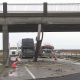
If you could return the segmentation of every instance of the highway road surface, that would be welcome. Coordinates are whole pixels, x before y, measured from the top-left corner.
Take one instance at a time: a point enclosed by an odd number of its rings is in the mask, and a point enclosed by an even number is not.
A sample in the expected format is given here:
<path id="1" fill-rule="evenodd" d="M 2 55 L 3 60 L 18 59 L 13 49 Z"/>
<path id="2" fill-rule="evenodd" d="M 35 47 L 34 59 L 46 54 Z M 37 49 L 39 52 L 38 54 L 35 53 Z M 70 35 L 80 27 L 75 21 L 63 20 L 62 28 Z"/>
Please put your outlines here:
<path id="1" fill-rule="evenodd" d="M 3 76 L 1 76 L 1 80 L 72 80 L 70 79 L 75 80 L 80 80 L 80 65 L 74 64 L 73 65 L 74 61 L 72 64 L 72 60 L 71 62 L 67 60 L 61 60 L 59 59 L 56 63 L 52 63 L 54 62 L 50 59 L 39 59 L 39 61 L 37 62 L 33 62 L 32 60 L 24 59 L 22 60 L 22 64 L 18 64 L 17 67 L 16 71 L 14 72 L 12 72 L 12 69 L 8 69 L 4 70 L 7 72 L 4 72 Z"/>

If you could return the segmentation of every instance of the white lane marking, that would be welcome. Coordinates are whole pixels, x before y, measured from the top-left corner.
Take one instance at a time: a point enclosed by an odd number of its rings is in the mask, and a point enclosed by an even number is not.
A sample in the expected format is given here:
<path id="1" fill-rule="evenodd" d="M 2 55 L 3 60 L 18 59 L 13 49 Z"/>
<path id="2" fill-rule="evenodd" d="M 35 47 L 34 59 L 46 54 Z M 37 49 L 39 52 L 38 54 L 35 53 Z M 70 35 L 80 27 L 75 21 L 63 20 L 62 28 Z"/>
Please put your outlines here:
<path id="1" fill-rule="evenodd" d="M 26 71 L 31 75 L 33 79 L 37 79 L 36 78 L 30 70 L 25 66 Z"/>

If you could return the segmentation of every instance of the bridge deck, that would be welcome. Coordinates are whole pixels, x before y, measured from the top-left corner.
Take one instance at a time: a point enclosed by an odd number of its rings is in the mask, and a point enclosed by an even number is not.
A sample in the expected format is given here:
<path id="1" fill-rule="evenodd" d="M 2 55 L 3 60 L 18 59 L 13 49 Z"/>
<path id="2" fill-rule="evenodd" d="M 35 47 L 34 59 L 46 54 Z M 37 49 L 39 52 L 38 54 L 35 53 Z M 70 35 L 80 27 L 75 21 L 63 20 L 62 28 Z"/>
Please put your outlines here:
<path id="1" fill-rule="evenodd" d="M 3 24 L 7 24 L 8 26 L 8 31 L 11 32 L 33 32 L 37 31 L 38 25 L 38 24 L 42 24 L 42 27 L 43 31 L 47 32 L 60 31 L 80 31 L 80 3 L 76 3 L 62 4 L 49 4 L 46 3 L 42 4 L 7 4 L 5 8 L 3 4 L 0 5 L 1 6 L 0 9 L 1 13 L 0 14 L 0 31 L 2 31 L 2 26 Z M 6 11 L 5 9 L 6 7 Z"/>

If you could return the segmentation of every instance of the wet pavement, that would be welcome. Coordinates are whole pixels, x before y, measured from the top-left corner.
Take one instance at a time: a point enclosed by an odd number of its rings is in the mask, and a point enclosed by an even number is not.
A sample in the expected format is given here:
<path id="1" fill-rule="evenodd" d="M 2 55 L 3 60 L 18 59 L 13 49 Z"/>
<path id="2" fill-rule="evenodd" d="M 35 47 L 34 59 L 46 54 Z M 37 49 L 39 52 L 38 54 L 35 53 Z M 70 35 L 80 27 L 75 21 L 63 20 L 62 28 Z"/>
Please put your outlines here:
<path id="1" fill-rule="evenodd" d="M 80 73 L 74 73 L 76 74 L 65 75 L 67 76 L 55 77 L 50 77 L 44 78 L 34 79 L 36 80 L 80 80 Z M 32 80 L 33 80 L 33 79 L 29 79 Z"/>
<path id="2" fill-rule="evenodd" d="M 25 67 L 23 66 L 18 66 L 15 72 L 11 72 L 13 71 L 10 69 L 6 71 L 8 72 L 4 74 L 2 78 L 2 80 L 19 80 L 32 79 L 32 78 L 25 69 Z"/>
<path id="3" fill-rule="evenodd" d="M 22 64 L 19 64 L 17 67 L 16 71 L 12 73 L 11 74 L 12 69 L 8 68 L 9 69 L 5 69 L 4 73 L 1 77 L 1 80 L 34 80 L 32 79 L 39 80 L 61 80 L 59 79 L 64 80 L 62 79 L 67 80 L 72 80 L 68 78 L 73 78 L 73 80 L 80 80 L 79 77 L 80 79 L 80 65 L 77 65 L 73 63 L 75 62 L 71 62 L 66 60 L 62 60 L 62 59 L 57 61 L 56 63 L 52 63 L 54 62 L 50 60 L 52 59 L 39 59 L 39 61 L 37 62 L 33 62 L 32 60 L 28 59 L 23 59 L 22 62 Z"/>
<path id="4" fill-rule="evenodd" d="M 30 63 L 30 62 L 27 64 L 26 65 L 30 70 L 36 77 L 37 78 L 42 78 L 51 77 L 55 77 L 62 76 L 70 74 L 79 73 L 80 71 L 80 66 L 78 66 L 73 64 L 69 64 L 65 63 L 67 64 L 62 64 L 58 62 L 54 64 L 55 63 L 50 62 L 52 63 L 46 62 L 45 62 L 31 63 L 33 62 Z"/>

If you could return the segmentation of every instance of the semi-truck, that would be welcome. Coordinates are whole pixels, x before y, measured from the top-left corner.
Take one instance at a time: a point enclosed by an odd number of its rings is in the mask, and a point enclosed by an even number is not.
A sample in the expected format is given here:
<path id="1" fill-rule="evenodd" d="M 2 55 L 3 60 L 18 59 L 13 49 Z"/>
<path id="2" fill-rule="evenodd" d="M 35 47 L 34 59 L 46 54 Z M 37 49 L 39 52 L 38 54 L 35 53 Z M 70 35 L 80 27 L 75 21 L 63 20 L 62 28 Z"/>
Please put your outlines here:
<path id="1" fill-rule="evenodd" d="M 34 40 L 31 38 L 25 38 L 23 39 L 22 40 L 21 51 L 22 55 L 21 53 L 22 58 L 25 58 L 32 57 L 30 58 L 34 57 L 35 53 Z"/>

